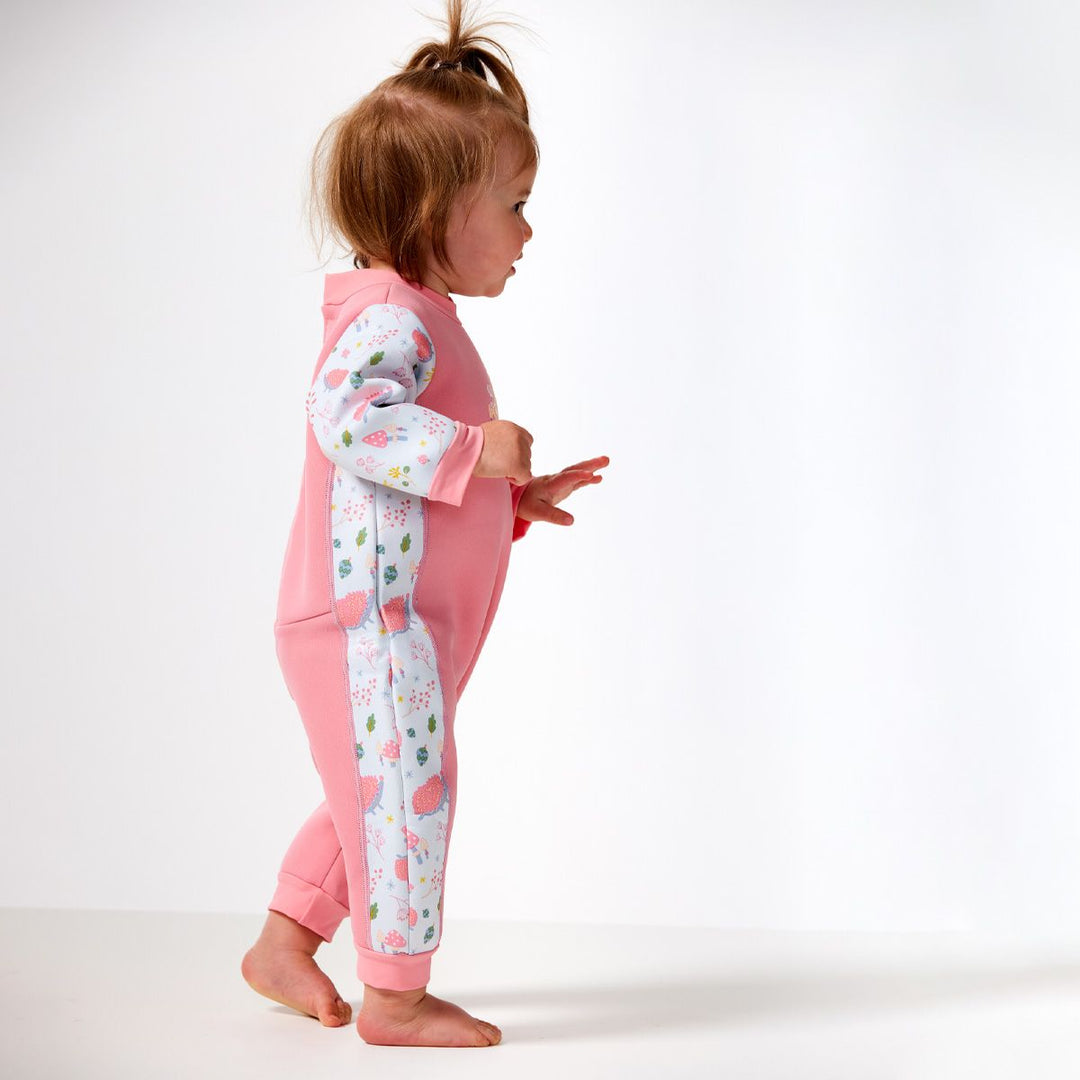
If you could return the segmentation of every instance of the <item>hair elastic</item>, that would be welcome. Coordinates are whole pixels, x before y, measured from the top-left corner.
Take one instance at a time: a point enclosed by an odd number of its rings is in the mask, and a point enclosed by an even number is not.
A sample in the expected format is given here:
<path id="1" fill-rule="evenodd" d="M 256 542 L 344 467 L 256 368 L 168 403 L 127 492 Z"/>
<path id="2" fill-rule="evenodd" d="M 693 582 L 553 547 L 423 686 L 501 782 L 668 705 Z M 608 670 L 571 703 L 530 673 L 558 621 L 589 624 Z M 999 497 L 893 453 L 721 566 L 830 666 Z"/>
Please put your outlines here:
<path id="1" fill-rule="evenodd" d="M 446 61 L 440 61 L 435 65 L 434 70 L 437 70 L 441 68 L 461 68 L 461 61 L 448 62 Z"/>

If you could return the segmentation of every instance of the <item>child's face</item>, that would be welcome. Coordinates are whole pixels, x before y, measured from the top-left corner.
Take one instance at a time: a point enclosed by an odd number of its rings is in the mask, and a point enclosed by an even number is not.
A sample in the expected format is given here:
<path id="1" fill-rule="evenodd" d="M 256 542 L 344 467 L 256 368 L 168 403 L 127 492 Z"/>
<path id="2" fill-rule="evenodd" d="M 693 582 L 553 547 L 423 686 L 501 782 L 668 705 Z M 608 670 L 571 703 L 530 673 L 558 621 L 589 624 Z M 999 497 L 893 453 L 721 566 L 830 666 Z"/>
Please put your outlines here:
<path id="1" fill-rule="evenodd" d="M 524 217 L 524 202 L 534 183 L 537 167 L 531 166 L 516 175 L 509 174 L 515 163 L 513 147 L 504 140 L 498 150 L 498 167 L 494 187 L 483 193 L 468 211 L 464 197 L 460 197 L 451 212 L 446 239 L 447 251 L 455 266 L 453 271 L 430 256 L 424 283 L 441 292 L 470 296 L 498 296 L 514 271 L 513 262 L 522 256 L 524 245 L 532 237 L 532 229 Z"/>

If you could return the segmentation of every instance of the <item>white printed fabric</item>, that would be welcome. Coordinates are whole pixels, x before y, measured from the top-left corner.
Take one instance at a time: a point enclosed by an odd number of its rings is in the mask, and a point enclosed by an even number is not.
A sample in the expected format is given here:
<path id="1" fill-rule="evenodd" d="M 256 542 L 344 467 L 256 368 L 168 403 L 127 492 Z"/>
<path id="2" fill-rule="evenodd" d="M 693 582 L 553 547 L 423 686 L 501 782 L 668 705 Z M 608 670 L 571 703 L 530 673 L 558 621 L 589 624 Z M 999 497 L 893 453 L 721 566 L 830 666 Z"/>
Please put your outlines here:
<path id="1" fill-rule="evenodd" d="M 348 473 L 383 485 L 427 496 L 438 463 L 455 435 L 456 425 L 451 419 L 414 403 L 434 375 L 435 353 L 431 338 L 413 311 L 399 305 L 381 304 L 366 307 L 333 347 L 307 396 L 307 413 L 320 447 L 329 459 Z"/>
<path id="2" fill-rule="evenodd" d="M 317 376 L 308 400 L 308 415 L 324 453 L 333 461 L 331 513 L 335 613 L 347 636 L 348 675 L 359 794 L 363 810 L 365 855 L 369 886 L 372 947 L 390 953 L 418 953 L 434 949 L 441 938 L 441 900 L 451 794 L 443 776 L 443 697 L 432 636 L 411 605 L 413 590 L 423 555 L 425 499 L 438 463 L 455 430 L 452 420 L 413 403 L 432 378 L 436 359 L 431 339 L 413 311 L 384 303 L 366 308 L 342 335 Z"/>

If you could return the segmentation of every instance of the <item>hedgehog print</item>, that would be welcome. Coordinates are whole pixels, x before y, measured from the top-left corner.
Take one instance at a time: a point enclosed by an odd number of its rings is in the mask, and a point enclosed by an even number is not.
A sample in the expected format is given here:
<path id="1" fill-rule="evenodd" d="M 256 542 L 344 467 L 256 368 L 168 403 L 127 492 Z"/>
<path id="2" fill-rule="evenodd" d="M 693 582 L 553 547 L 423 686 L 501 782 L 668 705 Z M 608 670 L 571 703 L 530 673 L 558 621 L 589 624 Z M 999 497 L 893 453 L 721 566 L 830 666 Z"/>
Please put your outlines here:
<path id="1" fill-rule="evenodd" d="M 432 777 L 423 785 L 415 791 L 412 797 L 413 810 L 418 817 L 428 816 L 437 812 L 449 804 L 449 796 L 448 787 L 441 772 Z"/>

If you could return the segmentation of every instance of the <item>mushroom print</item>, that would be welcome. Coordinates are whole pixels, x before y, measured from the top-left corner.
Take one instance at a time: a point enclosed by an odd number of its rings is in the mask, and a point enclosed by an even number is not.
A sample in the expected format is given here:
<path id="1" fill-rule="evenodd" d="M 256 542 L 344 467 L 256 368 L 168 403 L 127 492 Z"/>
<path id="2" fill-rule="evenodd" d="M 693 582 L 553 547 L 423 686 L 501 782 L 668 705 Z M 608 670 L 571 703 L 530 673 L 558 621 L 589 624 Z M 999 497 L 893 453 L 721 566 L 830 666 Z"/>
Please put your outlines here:
<path id="1" fill-rule="evenodd" d="M 405 837 L 406 846 L 408 851 L 414 855 L 418 864 L 422 864 L 427 855 L 428 849 L 427 841 L 415 833 L 410 831 L 406 826 L 402 826 L 402 831 Z"/>
<path id="2" fill-rule="evenodd" d="M 378 750 L 380 762 L 388 761 L 392 765 L 396 765 L 400 757 L 400 737 L 395 737 L 382 743 Z"/>
<path id="3" fill-rule="evenodd" d="M 380 930 L 377 934 L 377 940 L 384 950 L 399 951 L 405 948 L 407 942 L 397 930 L 384 931 Z"/>

